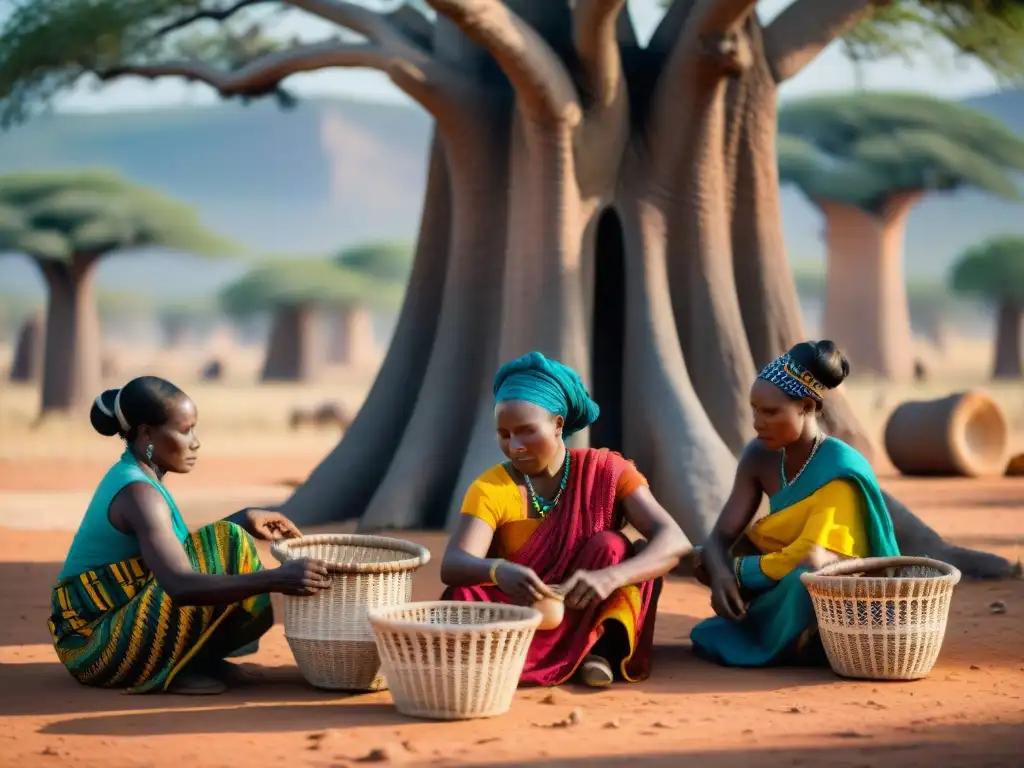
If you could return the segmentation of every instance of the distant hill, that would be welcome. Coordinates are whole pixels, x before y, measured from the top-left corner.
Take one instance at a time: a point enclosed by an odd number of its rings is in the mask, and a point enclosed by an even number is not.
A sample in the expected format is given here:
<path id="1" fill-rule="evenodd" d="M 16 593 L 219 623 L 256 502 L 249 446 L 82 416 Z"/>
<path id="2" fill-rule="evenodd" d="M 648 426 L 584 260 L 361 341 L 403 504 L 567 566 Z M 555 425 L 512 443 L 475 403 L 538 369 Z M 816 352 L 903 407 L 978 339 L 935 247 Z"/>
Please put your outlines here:
<path id="1" fill-rule="evenodd" d="M 154 184 L 200 208 L 209 224 L 258 251 L 325 252 L 380 236 L 410 238 L 415 235 L 424 187 L 431 122 L 425 113 L 414 108 L 341 99 L 308 99 L 289 112 L 263 101 L 247 107 L 234 103 L 122 113 L 49 115 L 0 136 L 0 172 L 73 166 L 110 166 L 142 182 Z M 926 199 L 910 217 L 907 252 L 908 272 L 939 276 L 962 248 L 996 231 L 1024 232 L 1024 207 L 969 192 Z M 99 283 L 115 290 L 142 286 L 148 293 L 195 293 L 197 285 L 212 290 L 244 269 L 242 264 L 203 264 L 186 259 L 144 255 L 111 259 L 100 268 Z M 793 187 L 782 189 L 783 215 L 789 249 L 799 261 L 824 259 L 821 216 Z M 967 101 L 1000 118 L 1024 135 L 1024 89 L 1003 91 Z M 26 261 L 0 258 L 0 283 L 5 289 L 41 291 L 39 279 Z"/>

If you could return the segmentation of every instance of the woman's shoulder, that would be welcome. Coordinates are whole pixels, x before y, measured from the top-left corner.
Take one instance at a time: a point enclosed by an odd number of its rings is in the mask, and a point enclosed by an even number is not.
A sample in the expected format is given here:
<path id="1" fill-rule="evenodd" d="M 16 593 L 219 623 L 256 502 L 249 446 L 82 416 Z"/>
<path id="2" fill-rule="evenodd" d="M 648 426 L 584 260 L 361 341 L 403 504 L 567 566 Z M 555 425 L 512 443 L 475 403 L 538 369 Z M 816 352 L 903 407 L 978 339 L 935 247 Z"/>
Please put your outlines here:
<path id="1" fill-rule="evenodd" d="M 574 459 L 579 460 L 587 459 L 611 464 L 617 466 L 621 465 L 623 468 L 630 467 L 635 468 L 635 463 L 621 453 L 612 449 L 603 447 L 599 448 L 589 447 L 580 449 L 571 449 L 571 453 Z"/>
<path id="2" fill-rule="evenodd" d="M 474 480 L 469 489 L 482 493 L 504 490 L 509 486 L 516 486 L 516 482 L 504 463 L 494 465 L 483 472 Z"/>

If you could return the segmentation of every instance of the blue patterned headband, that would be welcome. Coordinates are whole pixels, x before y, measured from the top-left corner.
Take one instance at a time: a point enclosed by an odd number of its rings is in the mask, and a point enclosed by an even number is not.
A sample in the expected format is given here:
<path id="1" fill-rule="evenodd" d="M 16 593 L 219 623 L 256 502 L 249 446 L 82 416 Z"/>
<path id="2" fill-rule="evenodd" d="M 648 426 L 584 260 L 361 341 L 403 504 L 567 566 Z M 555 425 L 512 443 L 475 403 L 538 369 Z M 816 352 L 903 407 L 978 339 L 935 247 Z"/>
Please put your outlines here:
<path id="1" fill-rule="evenodd" d="M 787 394 L 798 399 L 808 397 L 822 403 L 826 387 L 821 383 L 809 372 L 793 360 L 787 353 L 768 364 L 761 372 L 758 377 L 771 383 Z"/>

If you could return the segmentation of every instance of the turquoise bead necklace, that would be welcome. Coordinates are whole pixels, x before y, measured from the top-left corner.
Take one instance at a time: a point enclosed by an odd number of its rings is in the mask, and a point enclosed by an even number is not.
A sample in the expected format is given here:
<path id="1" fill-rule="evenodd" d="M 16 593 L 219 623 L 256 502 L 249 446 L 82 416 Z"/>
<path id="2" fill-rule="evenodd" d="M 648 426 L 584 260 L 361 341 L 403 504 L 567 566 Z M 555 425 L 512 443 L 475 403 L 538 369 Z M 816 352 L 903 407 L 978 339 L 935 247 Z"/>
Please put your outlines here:
<path id="1" fill-rule="evenodd" d="M 559 489 L 554 498 L 550 501 L 545 500 L 536 493 L 531 480 L 529 476 L 524 474 L 526 484 L 529 494 L 530 499 L 534 508 L 541 518 L 546 517 L 546 514 L 558 504 L 566 488 L 570 470 L 570 452 L 567 448 Z"/>

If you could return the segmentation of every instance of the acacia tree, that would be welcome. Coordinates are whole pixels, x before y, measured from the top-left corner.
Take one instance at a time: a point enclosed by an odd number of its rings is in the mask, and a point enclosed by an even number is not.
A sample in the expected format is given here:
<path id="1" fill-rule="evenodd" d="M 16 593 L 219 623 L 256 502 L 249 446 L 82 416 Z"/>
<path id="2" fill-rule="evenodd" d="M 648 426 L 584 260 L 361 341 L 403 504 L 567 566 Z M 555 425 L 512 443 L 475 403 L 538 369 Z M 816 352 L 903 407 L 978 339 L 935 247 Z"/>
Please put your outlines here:
<path id="1" fill-rule="evenodd" d="M 322 310 L 335 311 L 351 306 L 372 306 L 387 302 L 394 304 L 394 294 L 360 274 L 338 267 L 327 259 L 281 258 L 261 264 L 222 291 L 220 297 L 223 308 L 230 315 L 240 318 L 270 311 L 272 315 L 270 332 L 260 377 L 262 381 L 306 381 L 316 377 L 325 362 L 325 351 L 319 331 Z"/>
<path id="2" fill-rule="evenodd" d="M 844 32 L 859 55 L 897 39 L 897 20 L 911 18 L 1006 71 L 1021 69 L 1019 28 L 1005 22 L 1022 18 L 1019 6 L 992 2 L 897 2 L 876 9 L 869 0 L 798 0 L 762 29 L 751 0 L 674 0 L 647 46 L 640 46 L 621 0 L 428 0 L 435 20 L 406 5 L 388 14 L 340 0 L 277 0 L 359 35 L 252 54 L 259 35 L 231 36 L 233 13 L 269 1 L 37 0 L 14 11 L 0 40 L 0 94 L 8 95 L 6 115 L 15 120 L 80 75 L 178 77 L 208 83 L 224 96 L 283 95 L 280 85 L 290 75 L 333 67 L 377 68 L 435 117 L 436 127 L 416 256 L 401 316 L 387 357 L 358 417 L 344 439 L 285 506 L 304 523 L 360 516 L 363 528 L 443 526 L 457 515 L 462 487 L 495 458 L 489 382 L 499 361 L 536 348 L 579 369 L 604 407 L 601 421 L 578 439 L 622 449 L 637 461 L 692 540 L 704 540 L 731 486 L 736 454 L 750 435 L 745 397 L 756 368 L 805 335 L 782 238 L 775 145 L 777 89 Z M 941 556 L 974 575 L 1004 575 L 1011 570 L 1005 559 L 952 548 L 893 499 L 889 499 L 903 550 Z M 231 45 L 190 46 L 195 51 L 227 51 L 227 63 L 180 55 L 164 36 L 199 19 L 218 20 Z M 872 448 L 841 393 L 834 393 L 825 415 L 832 432 L 870 454 Z M 870 35 L 855 25 L 871 17 Z"/>
<path id="3" fill-rule="evenodd" d="M 40 269 L 48 289 L 41 396 L 41 413 L 66 411 L 95 396 L 101 385 L 100 331 L 93 285 L 97 262 L 117 251 L 149 247 L 165 248 L 197 255 L 230 253 L 233 246 L 204 227 L 192 208 L 106 171 L 58 171 L 10 174 L 0 178 L 0 251 L 28 255 Z"/>
<path id="4" fill-rule="evenodd" d="M 1024 378 L 1024 363 L 1022 359 L 1022 319 L 1024 315 L 1024 237 L 1007 235 L 991 239 L 966 251 L 955 264 L 951 274 L 951 286 L 958 292 L 979 297 L 993 304 L 996 311 L 996 323 L 993 378 L 1018 380 Z"/>
<path id="5" fill-rule="evenodd" d="M 911 320 L 903 268 L 903 248 L 907 217 L 926 193 L 971 187 L 1016 200 L 1019 192 L 1010 172 L 1024 169 L 1024 141 L 1000 121 L 964 105 L 917 94 L 893 93 L 857 93 L 813 98 L 787 105 L 779 115 L 779 160 L 782 179 L 795 183 L 825 216 L 828 247 L 828 270 L 824 333 L 844 347 L 855 369 L 891 380 L 910 380 L 913 375 Z"/>

